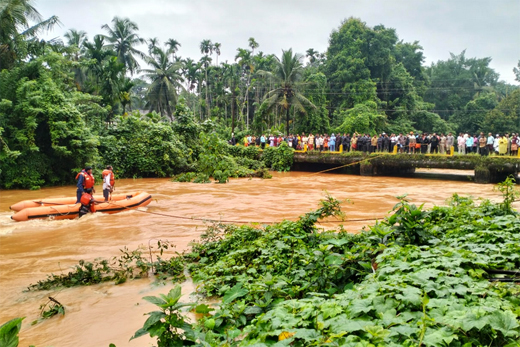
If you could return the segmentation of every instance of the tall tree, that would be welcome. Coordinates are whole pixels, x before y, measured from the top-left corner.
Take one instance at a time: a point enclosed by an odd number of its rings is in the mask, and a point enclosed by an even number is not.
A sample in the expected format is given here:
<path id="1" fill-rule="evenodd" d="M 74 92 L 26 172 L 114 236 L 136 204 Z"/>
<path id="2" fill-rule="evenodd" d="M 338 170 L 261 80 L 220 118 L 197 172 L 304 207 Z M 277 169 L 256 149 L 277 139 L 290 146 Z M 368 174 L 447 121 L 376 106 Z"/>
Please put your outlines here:
<path id="1" fill-rule="evenodd" d="M 210 116 L 209 94 L 208 70 L 211 59 L 209 56 L 213 51 L 213 45 L 211 41 L 212 40 L 203 40 L 200 44 L 200 49 L 201 53 L 205 55 L 201 61 L 203 64 L 205 68 L 205 82 L 206 86 L 205 90 L 206 96 L 206 104 L 207 118 L 211 117 Z"/>
<path id="2" fill-rule="evenodd" d="M 74 29 L 70 29 L 63 35 L 67 40 L 67 45 L 73 49 L 71 56 L 73 61 L 79 62 L 81 57 L 85 54 L 86 49 L 85 44 L 88 40 L 87 33 L 84 31 L 78 31 Z M 86 78 L 85 69 L 78 65 L 73 68 L 77 88 L 81 90 L 83 88 Z"/>
<path id="3" fill-rule="evenodd" d="M 282 50 L 281 60 L 276 56 L 274 62 L 275 67 L 273 72 L 263 71 L 258 73 L 273 78 L 276 82 L 276 87 L 272 90 L 266 93 L 261 107 L 267 112 L 272 112 L 277 106 L 281 106 L 286 115 L 286 134 L 289 135 L 290 111 L 292 107 L 303 113 L 307 112 L 305 107 L 317 108 L 314 104 L 306 98 L 299 91 L 303 71 L 302 56 L 298 54 L 293 55 L 292 48 L 286 51 Z"/>
<path id="4" fill-rule="evenodd" d="M 306 52 L 306 57 L 309 58 L 309 64 L 312 65 L 316 60 L 317 54 L 320 53 L 312 48 L 309 48 Z"/>
<path id="5" fill-rule="evenodd" d="M 117 58 L 131 74 L 137 71 L 139 65 L 135 57 L 138 56 L 144 58 L 146 55 L 134 47 L 139 44 L 144 44 L 145 40 L 139 37 L 137 33 L 139 29 L 136 23 L 132 22 L 127 18 L 122 19 L 118 17 L 114 17 L 112 21 L 114 27 L 111 27 L 107 24 L 103 25 L 101 29 L 105 29 L 109 33 L 104 37 L 111 43 L 106 47 L 113 49 L 116 53 Z"/>
<path id="6" fill-rule="evenodd" d="M 59 24 L 59 17 L 53 16 L 44 21 L 40 14 L 32 4 L 33 0 L 3 0 L 0 4 L 0 69 L 11 67 L 16 60 L 24 59 L 27 49 L 27 40 L 34 40 L 39 33 L 52 29 L 54 25 Z"/>
<path id="7" fill-rule="evenodd" d="M 218 66 L 218 57 L 220 56 L 221 52 L 220 47 L 221 49 L 221 43 L 216 42 L 214 45 L 213 50 L 216 54 L 216 64 L 214 65 Z"/>
<path id="8" fill-rule="evenodd" d="M 151 66 L 151 69 L 145 69 L 141 70 L 146 78 L 150 80 L 150 84 L 147 95 L 152 109 L 162 114 L 166 113 L 171 122 L 173 119 L 173 109 L 177 101 L 177 89 L 182 87 L 182 77 L 180 71 L 182 66 L 181 63 L 173 63 L 168 56 L 168 52 L 158 47 L 155 50 L 153 55 L 145 57 L 146 63 Z"/>
<path id="9" fill-rule="evenodd" d="M 168 51 L 171 55 L 172 53 L 172 58 L 175 58 L 175 56 L 178 50 L 181 45 L 178 41 L 172 38 L 170 38 L 165 43 L 168 48 Z"/>
<path id="10" fill-rule="evenodd" d="M 254 53 L 255 49 L 259 47 L 259 45 L 253 37 L 250 37 L 248 41 L 249 45 L 249 47 L 250 47 L 252 51 L 252 55 L 254 56 Z"/>
<path id="11" fill-rule="evenodd" d="M 152 55 L 155 49 L 159 46 L 160 42 L 158 38 L 156 36 L 155 38 L 151 38 L 147 40 L 148 44 L 148 54 L 151 55 Z"/>

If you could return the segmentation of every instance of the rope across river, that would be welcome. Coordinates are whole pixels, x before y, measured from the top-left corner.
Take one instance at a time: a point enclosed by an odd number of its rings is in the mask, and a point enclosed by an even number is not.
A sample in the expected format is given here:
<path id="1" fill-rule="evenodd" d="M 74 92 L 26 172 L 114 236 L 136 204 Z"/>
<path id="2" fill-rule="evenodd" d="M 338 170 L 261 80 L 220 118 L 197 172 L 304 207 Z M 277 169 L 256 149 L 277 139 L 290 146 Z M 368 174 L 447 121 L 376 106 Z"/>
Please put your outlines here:
<path id="1" fill-rule="evenodd" d="M 129 208 L 109 201 L 108 203 L 116 206 L 125 208 L 129 210 L 133 210 L 144 213 L 179 219 L 192 220 L 215 223 L 226 223 L 249 224 L 274 224 L 279 222 L 267 221 L 254 221 L 226 220 L 206 218 L 188 217 L 170 214 L 148 211 L 136 209 Z M 370 218 L 366 219 L 352 219 L 345 221 L 327 221 L 321 223 L 343 223 L 347 222 L 370 221 L 381 219 L 379 218 Z"/>

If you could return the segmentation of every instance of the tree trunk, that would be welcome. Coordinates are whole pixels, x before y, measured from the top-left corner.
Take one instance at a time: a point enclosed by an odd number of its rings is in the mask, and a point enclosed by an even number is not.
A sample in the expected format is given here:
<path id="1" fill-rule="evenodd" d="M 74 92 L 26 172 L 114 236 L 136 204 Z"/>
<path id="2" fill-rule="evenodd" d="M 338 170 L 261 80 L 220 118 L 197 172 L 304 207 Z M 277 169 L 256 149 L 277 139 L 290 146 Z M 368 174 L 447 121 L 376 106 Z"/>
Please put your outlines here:
<path id="1" fill-rule="evenodd" d="M 236 111 L 236 98 L 234 84 L 232 87 L 232 100 L 231 104 L 232 122 L 231 127 L 232 135 L 234 132 L 235 125 Z"/>
<path id="2" fill-rule="evenodd" d="M 289 134 L 289 128 L 290 112 L 290 107 L 288 107 L 286 111 L 286 135 L 288 138 Z"/>
<path id="3" fill-rule="evenodd" d="M 205 74 L 206 80 L 206 101 L 207 119 L 211 118 L 210 117 L 210 109 L 208 93 L 209 87 L 207 71 L 207 66 L 206 68 Z"/>
<path id="4" fill-rule="evenodd" d="M 169 102 L 168 96 L 166 90 L 167 89 L 164 89 L 164 93 L 166 100 L 166 109 L 168 116 L 171 122 L 172 121 L 173 121 L 172 113 Z"/>

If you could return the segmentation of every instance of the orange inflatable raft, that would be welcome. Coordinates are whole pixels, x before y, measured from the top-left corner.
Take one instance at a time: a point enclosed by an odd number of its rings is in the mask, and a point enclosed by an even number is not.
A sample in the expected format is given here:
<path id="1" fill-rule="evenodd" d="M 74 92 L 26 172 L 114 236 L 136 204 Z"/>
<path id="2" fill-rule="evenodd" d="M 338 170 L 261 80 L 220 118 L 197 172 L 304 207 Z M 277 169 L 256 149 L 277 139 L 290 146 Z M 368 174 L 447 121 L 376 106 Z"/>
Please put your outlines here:
<path id="1" fill-rule="evenodd" d="M 58 220 L 65 219 L 73 219 L 78 217 L 81 204 L 75 203 L 76 199 L 74 196 L 73 198 L 66 198 L 46 199 L 37 201 L 35 200 L 25 200 L 11 206 L 10 210 L 19 211 L 10 218 L 16 221 L 24 221 L 36 219 L 54 219 Z M 146 206 L 152 201 L 152 196 L 145 192 L 135 192 L 137 193 L 112 195 L 112 199 L 107 202 L 100 203 L 95 205 L 96 212 L 111 214 L 130 209 L 135 209 Z M 94 196 L 94 200 L 103 201 L 104 197 Z"/>

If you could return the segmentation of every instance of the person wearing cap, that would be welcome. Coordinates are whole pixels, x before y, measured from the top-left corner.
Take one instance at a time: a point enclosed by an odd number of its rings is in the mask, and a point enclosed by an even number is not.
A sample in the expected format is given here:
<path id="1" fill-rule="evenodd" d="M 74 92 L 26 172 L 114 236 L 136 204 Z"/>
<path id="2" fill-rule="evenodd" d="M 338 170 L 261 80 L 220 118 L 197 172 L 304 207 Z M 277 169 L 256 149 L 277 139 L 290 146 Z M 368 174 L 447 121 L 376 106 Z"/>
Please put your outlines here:
<path id="1" fill-rule="evenodd" d="M 95 191 L 94 186 L 95 180 L 93 175 L 92 174 L 92 167 L 90 166 L 86 166 L 81 172 L 77 174 L 76 179 L 78 181 L 77 186 L 77 199 L 76 203 L 79 203 L 82 195 L 86 189 L 92 189 L 94 193 Z"/>

